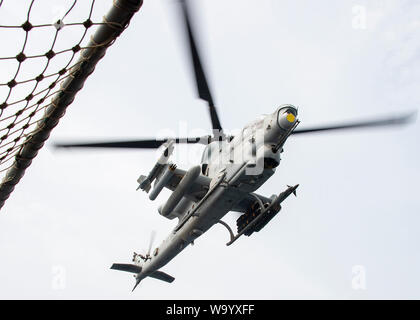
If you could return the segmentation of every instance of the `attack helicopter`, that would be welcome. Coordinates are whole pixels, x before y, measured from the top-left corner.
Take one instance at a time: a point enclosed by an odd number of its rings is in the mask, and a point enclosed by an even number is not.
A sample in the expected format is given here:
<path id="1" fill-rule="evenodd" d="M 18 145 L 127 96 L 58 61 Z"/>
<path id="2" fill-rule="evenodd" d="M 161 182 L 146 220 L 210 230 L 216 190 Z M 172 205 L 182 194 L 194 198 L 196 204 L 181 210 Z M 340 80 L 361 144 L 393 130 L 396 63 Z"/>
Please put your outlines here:
<path id="1" fill-rule="evenodd" d="M 211 135 L 196 137 L 104 142 L 56 144 L 59 148 L 109 148 L 162 149 L 162 153 L 150 173 L 138 177 L 138 189 L 148 193 L 149 198 L 153 202 L 164 188 L 169 189 L 172 193 L 166 202 L 158 208 L 159 214 L 168 219 L 178 219 L 177 225 L 160 245 L 152 250 L 155 233 L 152 234 L 147 254 L 134 253 L 132 263 L 114 263 L 111 269 L 133 273 L 136 281 L 133 291 L 143 279 L 150 277 L 170 283 L 176 279 L 160 270 L 182 251 L 216 224 L 221 224 L 227 229 L 229 236 L 228 246 L 234 244 L 242 235 L 249 236 L 260 231 L 281 211 L 283 202 L 292 194 L 296 195 L 299 184 L 288 186 L 283 192 L 267 197 L 255 192 L 272 177 L 280 163 L 280 156 L 286 141 L 292 135 L 326 131 L 349 130 L 364 128 L 404 125 L 413 120 L 415 113 L 411 112 L 397 117 L 390 117 L 368 121 L 356 121 L 341 124 L 299 129 L 298 108 L 290 104 L 285 104 L 275 108 L 272 113 L 263 116 L 245 126 L 240 133 L 234 136 L 226 134 L 222 127 L 203 67 L 191 21 L 191 11 L 187 0 L 179 0 L 181 17 L 184 26 L 199 98 L 207 102 L 213 131 Z M 170 160 L 176 144 L 205 144 L 201 163 L 187 170 L 180 169 Z M 240 216 L 236 222 L 236 233 L 222 218 L 231 211 L 239 212 Z"/>

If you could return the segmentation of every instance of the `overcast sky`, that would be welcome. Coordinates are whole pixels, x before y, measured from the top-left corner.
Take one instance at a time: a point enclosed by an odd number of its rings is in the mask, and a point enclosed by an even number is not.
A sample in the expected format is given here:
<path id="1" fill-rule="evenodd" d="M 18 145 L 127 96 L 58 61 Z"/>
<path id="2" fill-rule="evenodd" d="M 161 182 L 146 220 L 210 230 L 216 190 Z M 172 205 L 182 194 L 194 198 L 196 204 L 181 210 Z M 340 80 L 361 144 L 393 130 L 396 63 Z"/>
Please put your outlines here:
<path id="1" fill-rule="evenodd" d="M 54 151 L 51 145 L 53 141 L 153 137 L 172 132 L 182 135 L 210 130 L 210 123 L 205 104 L 196 99 L 185 43 L 174 12 L 174 0 L 148 0 L 98 66 L 0 213 L 0 298 L 224 299 L 335 298 L 341 299 L 420 298 L 420 216 L 419 183 L 420 179 L 419 124 L 415 123 L 403 128 L 317 134 L 289 138 L 277 173 L 258 192 L 267 196 L 283 191 L 287 184 L 300 184 L 297 198 L 286 199 L 281 213 L 262 231 L 226 247 L 228 232 L 217 225 L 185 250 L 162 270 L 177 278 L 172 285 L 148 278 L 131 294 L 134 280 L 130 274 L 109 270 L 113 262 L 130 263 L 133 252 L 147 248 L 150 232 L 156 229 L 158 242 L 165 238 L 176 222 L 167 220 L 157 213 L 157 207 L 167 199 L 168 191 L 152 203 L 146 194 L 135 190 L 138 176 L 149 172 L 157 158 L 153 151 L 76 151 Z M 299 107 L 300 127 L 400 114 L 420 107 L 420 64 L 420 2 L 413 0 L 342 1 L 276 0 L 196 0 L 194 8 L 206 68 L 223 126 L 229 130 L 238 129 L 261 114 L 273 112 L 279 104 L 290 103 Z M 201 146 L 177 149 L 178 167 L 186 169 L 200 160 Z M 112 0 L 97 1 L 97 17 L 104 15 Z M 21 5 L 9 6 L 8 18 L 14 10 L 20 25 Z M 233 224 L 237 215 L 229 214 L 225 220 Z M 87 8 L 74 8 L 84 14 Z"/>

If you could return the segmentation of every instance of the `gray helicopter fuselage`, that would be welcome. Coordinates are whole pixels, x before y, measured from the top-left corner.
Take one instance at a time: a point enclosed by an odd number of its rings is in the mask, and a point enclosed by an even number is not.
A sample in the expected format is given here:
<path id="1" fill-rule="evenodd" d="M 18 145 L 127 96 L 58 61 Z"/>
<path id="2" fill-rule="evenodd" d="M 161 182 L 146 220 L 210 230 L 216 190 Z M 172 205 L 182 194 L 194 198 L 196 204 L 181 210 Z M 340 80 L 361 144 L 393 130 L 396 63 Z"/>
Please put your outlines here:
<path id="1" fill-rule="evenodd" d="M 199 202 L 184 199 L 182 210 L 184 211 L 179 224 L 151 255 L 150 259 L 142 263 L 142 270 L 136 277 L 138 282 L 164 266 L 190 244 L 217 223 L 246 196 L 259 188 L 275 173 L 275 169 L 280 162 L 280 153 L 288 131 L 297 124 L 297 109 L 290 105 L 279 107 L 275 112 L 249 124 L 241 132 L 230 141 L 215 141 L 209 144 L 204 151 L 200 170 L 211 180 L 208 192 Z"/>

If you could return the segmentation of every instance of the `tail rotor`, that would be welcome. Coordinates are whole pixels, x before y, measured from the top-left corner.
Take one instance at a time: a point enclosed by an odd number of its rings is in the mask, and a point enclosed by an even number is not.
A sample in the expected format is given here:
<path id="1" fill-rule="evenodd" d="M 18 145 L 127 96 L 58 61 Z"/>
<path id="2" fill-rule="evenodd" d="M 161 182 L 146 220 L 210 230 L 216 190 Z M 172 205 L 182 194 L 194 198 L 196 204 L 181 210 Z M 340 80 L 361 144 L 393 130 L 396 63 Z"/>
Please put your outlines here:
<path id="1" fill-rule="evenodd" d="M 151 233 L 149 244 L 149 247 L 145 257 L 146 257 L 146 261 L 150 259 L 151 259 L 151 253 L 156 236 L 156 232 L 154 229 Z"/>
<path id="2" fill-rule="evenodd" d="M 145 254 L 139 254 L 135 252 L 133 254 L 132 262 L 139 262 L 138 258 L 139 258 L 145 262 L 149 260 L 151 260 L 152 255 L 151 254 L 151 250 L 152 252 L 154 242 L 156 237 L 156 232 L 154 229 L 151 233 L 148 250 Z"/>

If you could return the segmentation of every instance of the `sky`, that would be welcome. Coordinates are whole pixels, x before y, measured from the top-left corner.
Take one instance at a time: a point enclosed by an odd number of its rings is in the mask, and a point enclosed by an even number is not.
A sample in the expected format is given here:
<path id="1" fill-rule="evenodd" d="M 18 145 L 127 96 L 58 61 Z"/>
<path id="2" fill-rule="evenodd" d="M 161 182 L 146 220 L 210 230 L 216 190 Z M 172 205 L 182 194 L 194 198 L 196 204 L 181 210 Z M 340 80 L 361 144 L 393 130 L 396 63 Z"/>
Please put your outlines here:
<path id="1" fill-rule="evenodd" d="M 297 198 L 287 198 L 280 214 L 260 232 L 241 239 L 227 248 L 228 232 L 216 225 L 162 269 L 177 279 L 171 284 L 148 278 L 131 294 L 134 281 L 131 275 L 108 269 L 115 262 L 130 263 L 133 251 L 146 250 L 152 229 L 157 231 L 157 242 L 164 239 L 176 224 L 159 215 L 156 208 L 170 195 L 166 191 L 153 203 L 144 192 L 136 191 L 138 176 L 149 172 L 156 160 L 156 152 L 140 150 L 85 150 L 57 151 L 52 146 L 53 142 L 128 139 L 165 136 L 169 133 L 193 136 L 211 129 L 206 104 L 197 99 L 185 44 L 173 0 L 146 1 L 125 32 L 108 51 L 7 202 L 0 212 L 0 299 L 388 299 L 420 299 L 419 211 L 420 153 L 418 147 L 420 129 L 417 122 L 405 127 L 293 136 L 287 141 L 278 172 L 257 192 L 267 196 L 281 192 L 289 185 L 300 184 Z M 420 62 L 420 2 L 413 0 L 318 1 L 300 0 L 202 0 L 194 2 L 194 14 L 200 46 L 222 125 L 228 130 L 238 130 L 261 114 L 272 113 L 280 104 L 291 103 L 299 108 L 300 128 L 344 121 L 369 119 L 379 116 L 399 115 L 419 108 Z M 201 159 L 202 146 L 180 147 L 174 152 L 178 167 L 188 169 Z M 112 1 L 97 1 L 97 18 L 105 14 Z M 21 4 L 9 7 L 8 17 L 20 17 Z M 224 219 L 233 224 L 238 215 L 231 213 Z M 84 14 L 87 8 L 75 8 Z"/>

